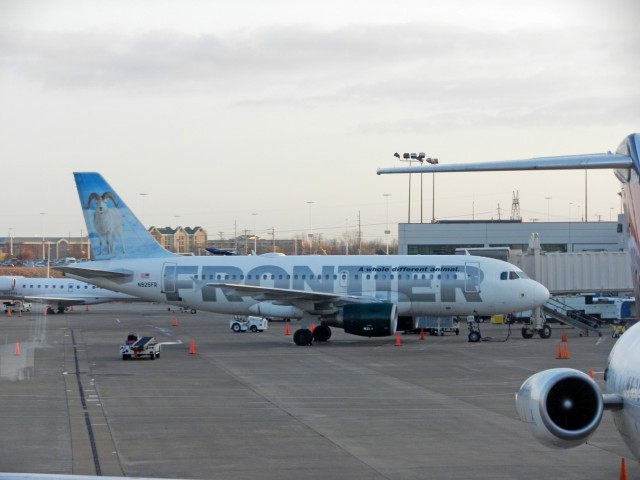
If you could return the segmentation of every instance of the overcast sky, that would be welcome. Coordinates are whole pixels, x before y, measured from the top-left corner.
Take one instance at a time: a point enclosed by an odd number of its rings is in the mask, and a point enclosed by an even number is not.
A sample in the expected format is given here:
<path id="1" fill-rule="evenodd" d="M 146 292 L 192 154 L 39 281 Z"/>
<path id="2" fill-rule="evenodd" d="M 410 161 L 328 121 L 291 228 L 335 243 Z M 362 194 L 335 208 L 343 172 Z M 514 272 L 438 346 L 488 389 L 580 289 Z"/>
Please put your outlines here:
<path id="1" fill-rule="evenodd" d="M 78 235 L 86 232 L 71 172 L 99 171 L 147 226 L 203 226 L 212 237 L 250 230 L 268 238 L 273 227 L 278 238 L 311 231 L 332 237 L 356 228 L 359 214 L 366 238 L 384 238 L 387 215 L 393 234 L 408 215 L 408 176 L 376 176 L 376 168 L 400 165 L 393 152 L 424 152 L 444 164 L 613 151 L 627 134 L 640 131 L 639 2 L 631 0 L 442 1 L 316 0 L 227 1 L 163 0 L 58 1 L 0 0 L 0 151 L 3 164 L 0 187 L 0 236 Z M 442 219 L 487 219 L 509 217 L 513 192 L 518 191 L 522 218 L 557 221 L 579 220 L 585 210 L 584 172 L 440 174 L 435 177 L 435 217 Z M 588 177 L 589 221 L 615 219 L 620 210 L 619 185 L 611 171 L 591 171 Z M 412 222 L 420 221 L 420 175 L 412 176 Z M 424 221 L 431 221 L 432 176 L 423 176 Z"/>

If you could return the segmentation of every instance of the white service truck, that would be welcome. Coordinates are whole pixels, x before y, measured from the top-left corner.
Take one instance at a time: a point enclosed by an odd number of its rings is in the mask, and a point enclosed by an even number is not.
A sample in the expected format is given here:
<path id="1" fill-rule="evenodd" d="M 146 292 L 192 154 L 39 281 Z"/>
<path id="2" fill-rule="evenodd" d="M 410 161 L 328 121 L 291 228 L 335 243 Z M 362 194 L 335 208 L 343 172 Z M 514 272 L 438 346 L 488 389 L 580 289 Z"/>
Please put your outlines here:
<path id="1" fill-rule="evenodd" d="M 3 301 L 5 313 L 6 313 L 10 310 L 13 312 L 30 312 L 32 308 L 32 303 L 19 300 L 7 300 Z"/>
<path id="2" fill-rule="evenodd" d="M 240 332 L 245 332 L 249 331 L 254 332 L 262 332 L 268 328 L 268 323 L 267 319 L 263 317 L 251 316 L 245 317 L 237 317 L 230 321 L 229 326 L 231 330 L 237 333 Z"/>

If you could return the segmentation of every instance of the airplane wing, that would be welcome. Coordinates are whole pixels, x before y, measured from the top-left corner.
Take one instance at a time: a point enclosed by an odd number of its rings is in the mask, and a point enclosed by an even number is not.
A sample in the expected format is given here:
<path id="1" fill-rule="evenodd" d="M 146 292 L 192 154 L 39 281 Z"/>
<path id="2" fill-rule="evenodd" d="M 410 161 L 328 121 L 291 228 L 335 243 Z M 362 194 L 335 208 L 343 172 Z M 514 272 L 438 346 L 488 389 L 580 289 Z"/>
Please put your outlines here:
<path id="1" fill-rule="evenodd" d="M 102 270 L 71 266 L 61 266 L 53 268 L 66 274 L 67 273 L 83 278 L 91 279 L 100 278 L 120 278 L 132 276 L 133 272 L 124 269 L 112 270 Z"/>
<path id="2" fill-rule="evenodd" d="M 332 302 L 338 305 L 350 303 L 377 302 L 382 301 L 374 297 L 364 296 L 347 295 L 336 293 L 313 292 L 309 291 L 248 285 L 224 283 L 208 283 L 203 286 L 218 288 L 222 289 L 229 293 L 234 293 L 241 296 L 249 296 L 259 301 L 276 300 L 294 304 L 302 302 Z"/>
<path id="3" fill-rule="evenodd" d="M 632 168 L 634 162 L 630 156 L 610 153 L 545 157 L 536 157 L 524 160 L 514 160 L 457 164 L 441 164 L 424 166 L 381 168 L 377 169 L 377 174 L 412 173 L 431 172 L 435 173 L 458 172 L 497 171 L 542 170 L 594 169 L 618 169 Z"/>
<path id="4" fill-rule="evenodd" d="M 28 301 L 36 303 L 56 303 L 62 306 L 83 305 L 86 303 L 86 299 L 84 298 L 57 297 L 51 296 L 22 296 L 18 299 Z"/>

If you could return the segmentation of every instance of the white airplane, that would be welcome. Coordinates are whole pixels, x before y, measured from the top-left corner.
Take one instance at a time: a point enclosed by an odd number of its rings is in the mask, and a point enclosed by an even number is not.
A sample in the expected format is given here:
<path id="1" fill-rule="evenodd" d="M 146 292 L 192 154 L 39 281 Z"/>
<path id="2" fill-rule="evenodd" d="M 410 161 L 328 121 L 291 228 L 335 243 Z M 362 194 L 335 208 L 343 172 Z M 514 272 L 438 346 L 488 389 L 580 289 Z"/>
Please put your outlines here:
<path id="1" fill-rule="evenodd" d="M 569 448 L 585 443 L 596 430 L 605 409 L 611 410 L 617 429 L 634 456 L 640 462 L 640 321 L 630 328 L 617 342 L 609 356 L 605 372 L 605 394 L 589 375 L 574 369 L 562 368 L 546 370 L 533 375 L 525 381 L 516 395 L 516 407 L 521 420 L 527 424 L 534 437 L 547 446 L 559 448 Z M 629 237 L 628 241 L 635 298 L 640 299 L 640 158 L 640 134 L 631 134 L 624 139 L 615 153 L 606 153 L 570 156 L 536 158 L 520 161 L 512 161 L 394 169 L 379 169 L 377 173 L 436 172 L 582 169 L 613 169 L 621 183 L 624 207 L 628 225 Z"/>
<path id="2" fill-rule="evenodd" d="M 10 300 L 25 301 L 48 304 L 59 313 L 63 313 L 68 307 L 78 305 L 88 305 L 118 301 L 144 301 L 133 296 L 101 288 L 78 280 L 53 278 L 32 278 L 20 276 L 0 276 L 0 298 Z"/>
<path id="3" fill-rule="evenodd" d="M 465 255 L 439 256 L 288 256 L 273 254 L 254 256 L 182 256 L 168 252 L 157 243 L 99 173 L 74 173 L 95 261 L 58 267 L 64 274 L 102 287 L 148 300 L 230 315 L 252 315 L 303 319 L 320 323 L 312 332 L 304 327 L 293 333 L 296 345 L 309 345 L 314 341 L 327 341 L 331 335 L 330 325 L 351 334 L 370 337 L 394 335 L 397 330 L 415 328 L 418 315 L 489 315 L 501 312 L 517 312 L 537 307 L 548 301 L 549 293 L 545 287 L 529 278 L 515 266 L 499 260 Z"/>

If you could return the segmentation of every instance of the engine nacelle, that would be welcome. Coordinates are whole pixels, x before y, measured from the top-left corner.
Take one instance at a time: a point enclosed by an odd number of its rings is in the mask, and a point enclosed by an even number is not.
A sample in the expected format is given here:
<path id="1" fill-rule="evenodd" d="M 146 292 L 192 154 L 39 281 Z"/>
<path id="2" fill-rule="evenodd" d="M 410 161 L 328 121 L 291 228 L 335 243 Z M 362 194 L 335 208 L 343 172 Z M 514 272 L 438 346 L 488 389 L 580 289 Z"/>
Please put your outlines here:
<path id="1" fill-rule="evenodd" d="M 549 447 L 560 448 L 571 448 L 585 443 L 598 427 L 602 417 L 604 406 L 602 393 L 595 381 L 583 372 L 567 368 L 544 370 L 528 378 L 522 385 L 516 396 L 516 408 L 521 420 L 527 424 L 534 437 L 541 443 Z"/>
<path id="2" fill-rule="evenodd" d="M 12 277 L 6 276 L 4 277 L 0 277 L 0 292 L 7 292 L 15 289 L 16 285 L 16 280 L 19 278 L 24 278 L 22 277 Z"/>
<path id="3" fill-rule="evenodd" d="M 346 305 L 342 308 L 340 325 L 346 333 L 360 336 L 373 337 L 390 336 L 396 334 L 398 320 L 397 309 L 396 305 L 392 303 L 370 303 L 366 304 L 358 304 Z"/>

